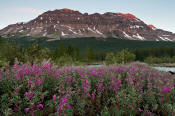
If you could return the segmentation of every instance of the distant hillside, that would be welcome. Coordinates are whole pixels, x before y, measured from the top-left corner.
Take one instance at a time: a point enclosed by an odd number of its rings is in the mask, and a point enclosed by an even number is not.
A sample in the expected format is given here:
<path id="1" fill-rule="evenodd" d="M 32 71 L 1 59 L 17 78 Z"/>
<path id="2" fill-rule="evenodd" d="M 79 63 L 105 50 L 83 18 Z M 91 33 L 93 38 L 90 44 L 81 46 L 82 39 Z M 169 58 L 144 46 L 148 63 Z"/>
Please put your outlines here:
<path id="1" fill-rule="evenodd" d="M 81 38 L 88 37 L 107 38 L 111 38 L 109 37 L 123 39 L 135 40 L 148 41 L 152 40 L 153 41 L 175 41 L 175 34 L 161 29 L 159 29 L 152 25 L 148 25 L 138 18 L 132 14 L 129 13 L 125 14 L 126 13 L 107 12 L 103 14 L 97 13 L 91 14 L 85 13 L 81 13 L 81 12 L 69 9 L 58 9 L 60 10 L 49 11 L 45 12 L 29 22 L 23 23 L 12 24 L 8 26 L 1 30 L 0 31 L 0 35 L 6 37 L 4 36 L 10 35 L 14 36 L 17 35 L 21 37 L 25 36 L 40 37 L 46 37 L 59 40 L 64 38 Z"/>
<path id="2" fill-rule="evenodd" d="M 85 50 L 88 46 L 93 48 L 95 52 L 103 52 L 116 51 L 121 50 L 126 48 L 130 49 L 143 48 L 169 47 L 175 47 L 175 42 L 168 42 L 158 41 L 160 42 L 152 41 L 147 41 L 129 40 L 122 40 L 114 38 L 105 38 L 107 39 L 101 38 L 79 38 L 69 39 L 50 41 L 50 39 L 48 38 L 38 38 L 26 37 L 16 38 L 14 37 L 9 40 L 15 43 L 15 44 L 22 45 L 22 46 L 27 47 L 33 43 L 36 42 L 43 48 L 49 48 L 53 50 L 54 49 L 59 46 L 60 42 L 61 42 L 66 45 L 66 46 L 71 45 L 78 47 L 81 52 L 84 52 Z M 9 39 L 2 38 L 6 41 Z"/>

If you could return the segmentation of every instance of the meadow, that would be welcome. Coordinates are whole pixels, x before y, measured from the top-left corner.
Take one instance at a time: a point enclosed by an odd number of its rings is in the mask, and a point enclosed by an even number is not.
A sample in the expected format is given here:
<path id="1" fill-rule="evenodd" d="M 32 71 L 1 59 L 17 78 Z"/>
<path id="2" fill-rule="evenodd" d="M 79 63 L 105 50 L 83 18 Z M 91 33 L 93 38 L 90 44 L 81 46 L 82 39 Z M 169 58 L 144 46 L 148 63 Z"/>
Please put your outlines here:
<path id="1" fill-rule="evenodd" d="M 101 67 L 97 68 L 81 67 L 71 67 L 69 66 L 59 67 L 53 64 L 48 61 L 44 61 L 40 63 L 21 63 L 16 60 L 13 66 L 5 65 L 0 69 L 0 114 L 3 116 L 74 116 L 86 116 L 84 115 L 93 116 L 171 116 L 175 115 L 175 76 L 171 75 L 167 73 L 158 71 L 152 68 L 147 65 L 136 62 L 130 64 L 126 64 L 106 66 Z"/>

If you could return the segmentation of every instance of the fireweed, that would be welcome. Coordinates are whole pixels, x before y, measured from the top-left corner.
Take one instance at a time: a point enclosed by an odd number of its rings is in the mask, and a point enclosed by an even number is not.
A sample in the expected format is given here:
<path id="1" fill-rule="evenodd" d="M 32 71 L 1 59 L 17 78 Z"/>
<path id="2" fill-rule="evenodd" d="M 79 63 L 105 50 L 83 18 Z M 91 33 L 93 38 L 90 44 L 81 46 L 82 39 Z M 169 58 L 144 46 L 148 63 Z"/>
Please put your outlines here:
<path id="1" fill-rule="evenodd" d="M 0 71 L 0 114 L 5 115 L 7 112 L 11 115 L 31 115 L 35 116 L 42 115 L 47 115 L 51 114 L 56 115 L 76 115 L 80 116 L 89 115 L 105 115 L 105 114 L 122 116 L 125 115 L 154 115 L 173 116 L 175 112 L 175 88 L 174 90 L 175 82 L 175 76 L 170 75 L 166 73 L 157 71 L 149 67 L 149 66 L 138 63 L 139 62 L 126 65 L 110 66 L 106 66 L 98 68 L 78 67 L 63 67 L 59 68 L 47 61 L 44 61 L 40 64 L 23 64 L 15 63 L 13 67 L 7 66 L 2 67 Z"/>

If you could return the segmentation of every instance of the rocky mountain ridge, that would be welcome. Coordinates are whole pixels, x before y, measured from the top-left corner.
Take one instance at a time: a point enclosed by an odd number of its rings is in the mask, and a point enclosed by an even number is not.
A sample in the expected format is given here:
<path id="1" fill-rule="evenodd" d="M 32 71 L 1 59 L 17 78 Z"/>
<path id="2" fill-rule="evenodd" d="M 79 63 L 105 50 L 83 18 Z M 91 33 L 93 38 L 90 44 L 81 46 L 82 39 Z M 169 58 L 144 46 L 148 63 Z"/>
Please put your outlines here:
<path id="1" fill-rule="evenodd" d="M 133 40 L 137 40 L 160 41 L 175 41 L 175 34 L 171 32 L 166 31 L 159 29 L 152 25 L 148 25 L 146 24 L 142 21 L 132 14 L 128 13 L 129 14 L 107 12 L 103 14 L 95 13 L 94 14 L 82 13 L 81 12 L 69 9 L 59 9 L 61 10 L 48 11 L 38 16 L 37 18 L 30 21 L 26 23 L 19 23 L 10 25 L 1 30 L 0 31 L 0 35 L 3 36 L 11 35 L 12 36 L 16 35 L 21 36 L 47 37 L 51 38 L 50 41 L 67 38 L 93 37 L 106 38 L 112 37 L 113 38 L 128 39 Z"/>

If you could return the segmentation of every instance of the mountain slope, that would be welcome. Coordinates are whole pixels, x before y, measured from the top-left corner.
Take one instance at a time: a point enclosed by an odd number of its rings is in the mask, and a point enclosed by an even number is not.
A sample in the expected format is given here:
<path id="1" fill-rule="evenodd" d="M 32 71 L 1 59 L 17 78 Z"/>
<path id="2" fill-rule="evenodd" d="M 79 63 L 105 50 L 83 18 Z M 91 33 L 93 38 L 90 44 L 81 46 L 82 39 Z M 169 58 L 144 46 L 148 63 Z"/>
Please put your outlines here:
<path id="1" fill-rule="evenodd" d="M 171 32 L 166 31 L 159 29 L 158 29 L 152 25 L 148 25 L 133 15 L 132 14 L 114 13 L 109 12 L 102 14 L 97 13 L 91 14 L 85 13 L 83 14 L 78 11 L 76 11 L 69 9 L 62 9 L 60 10 L 48 11 L 42 14 L 35 19 L 30 21 L 26 23 L 19 23 L 7 26 L 7 27 L 1 30 L 0 31 L 0 35 L 3 36 L 9 35 L 27 36 L 42 37 L 46 37 L 53 38 L 49 41 L 58 40 L 62 38 L 71 38 L 92 37 L 96 37 L 109 38 L 109 37 L 125 39 L 136 40 L 140 40 L 167 41 L 175 41 L 175 35 Z"/>

